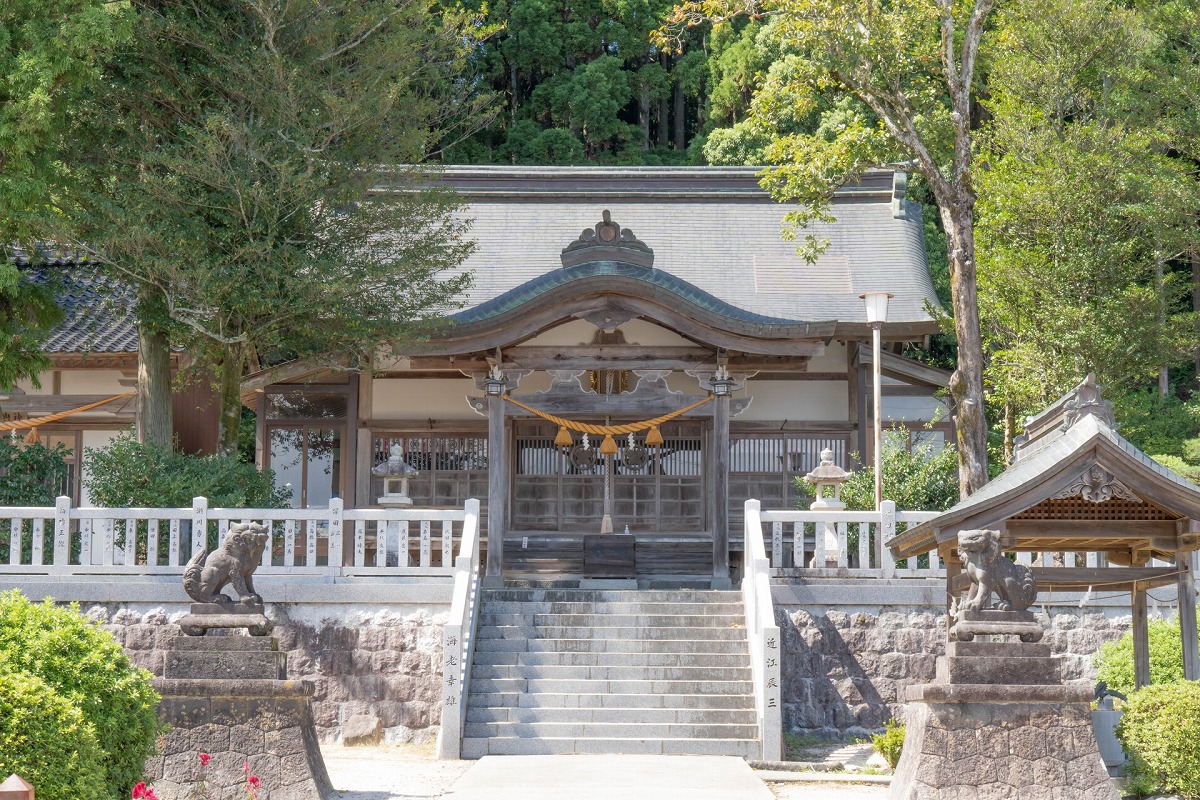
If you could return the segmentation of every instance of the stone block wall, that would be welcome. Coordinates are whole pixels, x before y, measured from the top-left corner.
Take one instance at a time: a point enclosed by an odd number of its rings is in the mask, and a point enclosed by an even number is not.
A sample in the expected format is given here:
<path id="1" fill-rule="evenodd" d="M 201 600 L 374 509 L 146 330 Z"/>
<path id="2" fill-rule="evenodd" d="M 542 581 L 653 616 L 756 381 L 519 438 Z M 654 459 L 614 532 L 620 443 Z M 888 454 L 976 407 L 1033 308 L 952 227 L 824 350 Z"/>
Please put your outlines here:
<path id="1" fill-rule="evenodd" d="M 270 604 L 280 650 L 287 652 L 288 678 L 312 680 L 316 688 L 311 705 L 316 730 L 322 741 L 339 741 L 344 723 L 357 714 L 375 715 L 383 725 L 385 741 L 425 741 L 435 736 L 440 722 L 441 638 L 445 618 L 426 609 L 374 609 L 368 613 L 336 609 L 340 618 L 321 619 L 321 609 L 306 608 L 306 618 L 293 619 L 286 604 Z M 182 635 L 174 621 L 186 612 L 185 605 L 138 609 L 124 605 L 84 605 L 82 610 L 115 635 L 135 663 L 162 678 L 165 654 L 174 638 Z"/>
<path id="2" fill-rule="evenodd" d="M 784 647 L 782 670 L 783 723 L 785 731 L 830 738 L 865 736 L 883 726 L 885 720 L 892 717 L 903 720 L 905 686 L 928 682 L 934 678 L 936 658 L 944 653 L 946 615 L 918 609 L 884 610 L 876 613 L 775 606 Z M 1130 618 L 1068 609 L 1051 609 L 1044 641 L 1050 644 L 1055 655 L 1065 656 L 1062 673 L 1065 681 L 1095 681 L 1090 659 L 1103 643 L 1121 637 L 1130 627 Z"/>

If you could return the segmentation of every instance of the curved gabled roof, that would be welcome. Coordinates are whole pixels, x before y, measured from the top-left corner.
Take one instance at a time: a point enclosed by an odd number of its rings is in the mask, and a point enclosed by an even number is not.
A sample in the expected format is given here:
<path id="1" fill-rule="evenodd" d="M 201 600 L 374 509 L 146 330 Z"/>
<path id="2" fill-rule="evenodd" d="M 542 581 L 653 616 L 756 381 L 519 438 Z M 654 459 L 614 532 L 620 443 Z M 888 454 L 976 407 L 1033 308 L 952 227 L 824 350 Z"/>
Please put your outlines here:
<path id="1" fill-rule="evenodd" d="M 654 266 L 686 284 L 734 308 L 767 318 L 800 323 L 810 320 L 837 321 L 839 334 L 861 339 L 870 336 L 860 295 L 873 290 L 893 293 L 883 337 L 898 340 L 938 332 L 937 324 L 926 311 L 927 303 L 937 304 L 926 262 L 920 207 L 904 200 L 904 174 L 877 170 L 835 193 L 831 221 L 819 221 L 799 233 L 827 243 L 827 248 L 812 265 L 797 255 L 796 242 L 784 240 L 785 216 L 793 207 L 775 202 L 760 186 L 758 168 L 675 168 L 447 167 L 436 179 L 467 201 L 461 215 L 472 221 L 468 236 L 477 246 L 462 266 L 473 273 L 473 284 L 464 297 L 468 310 L 531 286 L 536 278 L 562 269 L 560 253 L 581 231 L 595 225 L 604 210 L 654 252 Z"/>
<path id="2" fill-rule="evenodd" d="M 1177 520 L 1200 519 L 1200 488 L 1158 463 L 1118 434 L 1107 420 L 1088 412 L 1057 435 L 1039 441 L 1037 446 L 974 494 L 938 516 L 920 524 L 893 538 L 888 544 L 898 559 L 930 551 L 934 548 L 951 549 L 959 531 L 980 528 L 994 528 L 1048 500 L 1080 495 L 1087 499 L 1085 488 L 1093 469 L 1103 470 L 1094 482 L 1098 486 L 1108 485 L 1118 498 L 1126 492 L 1138 502 L 1155 506 L 1162 516 Z M 1174 537 L 1178 540 L 1173 548 L 1156 547 L 1165 554 L 1169 549 L 1188 549 L 1195 543 L 1183 539 L 1194 536 L 1185 525 L 1166 525 L 1174 528 Z M 1090 547 L 1086 549 L 1125 551 L 1129 543 L 1112 536 L 1111 547 Z M 1148 539 L 1126 522 L 1130 540 Z M 1054 539 L 1088 538 L 1082 530 L 1072 537 L 1063 532 Z M 1059 526 L 1065 531 L 1072 529 L 1071 520 L 1059 518 Z M 1106 520 L 1102 517 L 1093 525 L 1102 527 Z M 1110 526 L 1119 528 L 1123 523 L 1115 520 Z"/>

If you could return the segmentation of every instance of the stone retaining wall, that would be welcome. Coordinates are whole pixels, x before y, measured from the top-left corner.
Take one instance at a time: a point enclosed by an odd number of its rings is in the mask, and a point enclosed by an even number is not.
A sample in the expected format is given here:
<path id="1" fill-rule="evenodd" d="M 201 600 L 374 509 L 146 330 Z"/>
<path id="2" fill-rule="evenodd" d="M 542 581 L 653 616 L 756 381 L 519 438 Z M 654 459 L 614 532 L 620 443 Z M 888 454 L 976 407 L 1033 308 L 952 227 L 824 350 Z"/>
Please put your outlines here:
<path id="1" fill-rule="evenodd" d="M 776 615 L 784 645 L 782 669 L 783 729 L 826 738 L 867 735 L 893 716 L 902 720 L 904 687 L 934 679 L 936 658 L 944 653 L 946 615 L 917 610 L 868 612 L 823 611 L 776 605 Z M 1062 672 L 1063 680 L 1094 681 L 1091 657 L 1103 643 L 1121 637 L 1130 627 L 1130 618 L 1068 609 L 1051 609 L 1046 641 L 1056 655 L 1065 655 Z"/>
<path id="2" fill-rule="evenodd" d="M 286 604 L 269 604 L 280 649 L 287 652 L 288 678 L 313 680 L 316 687 L 311 706 L 316 729 L 322 741 L 338 741 L 345 722 L 357 713 L 376 716 L 383 726 L 385 741 L 423 741 L 435 736 L 440 719 L 441 663 L 441 635 L 445 616 L 427 609 L 385 608 L 368 613 L 338 609 L 345 619 L 322 619 L 309 608 L 305 619 L 293 619 Z M 164 657 L 174 638 L 182 635 L 174 621 L 186 613 L 186 607 L 156 607 L 141 611 L 126 606 L 84 605 L 82 610 L 114 634 L 135 663 L 162 678 Z"/>

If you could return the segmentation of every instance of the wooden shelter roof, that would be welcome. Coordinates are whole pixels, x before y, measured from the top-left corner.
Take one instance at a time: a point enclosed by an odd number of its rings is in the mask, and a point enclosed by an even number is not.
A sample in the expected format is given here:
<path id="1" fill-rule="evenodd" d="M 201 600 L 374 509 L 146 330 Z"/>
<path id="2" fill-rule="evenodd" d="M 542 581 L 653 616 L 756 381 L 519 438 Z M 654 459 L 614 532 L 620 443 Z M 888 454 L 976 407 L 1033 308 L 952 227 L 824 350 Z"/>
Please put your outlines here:
<path id="1" fill-rule="evenodd" d="M 1111 562 L 1139 566 L 1151 558 L 1173 559 L 1176 552 L 1200 547 L 1200 488 L 1155 461 L 1117 433 L 1111 414 L 1111 404 L 1099 400 L 1099 392 L 1091 376 L 1050 409 L 1062 419 L 1056 426 L 1044 415 L 1037 417 L 1039 437 L 1025 445 L 1014 464 L 974 494 L 937 517 L 896 536 L 888 543 L 896 558 L 907 558 L 936 548 L 947 558 L 955 551 L 958 531 L 985 528 L 1001 530 L 1006 550 L 1042 552 L 1082 551 L 1107 553 Z"/>

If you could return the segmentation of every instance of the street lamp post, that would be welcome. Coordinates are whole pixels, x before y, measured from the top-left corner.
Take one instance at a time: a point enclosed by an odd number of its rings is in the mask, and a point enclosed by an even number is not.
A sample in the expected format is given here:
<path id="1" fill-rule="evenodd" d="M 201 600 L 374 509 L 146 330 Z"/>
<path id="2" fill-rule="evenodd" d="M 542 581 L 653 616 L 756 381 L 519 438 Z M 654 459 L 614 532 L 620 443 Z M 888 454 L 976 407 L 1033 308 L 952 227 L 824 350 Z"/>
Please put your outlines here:
<path id="1" fill-rule="evenodd" d="M 887 317 L 888 301 L 894 295 L 881 291 L 866 293 L 860 296 L 866 303 L 866 320 L 872 330 L 872 344 L 874 436 L 873 442 L 874 452 L 875 508 L 879 510 L 882 500 L 882 474 L 881 470 L 882 450 L 881 385 L 881 328 Z"/>

